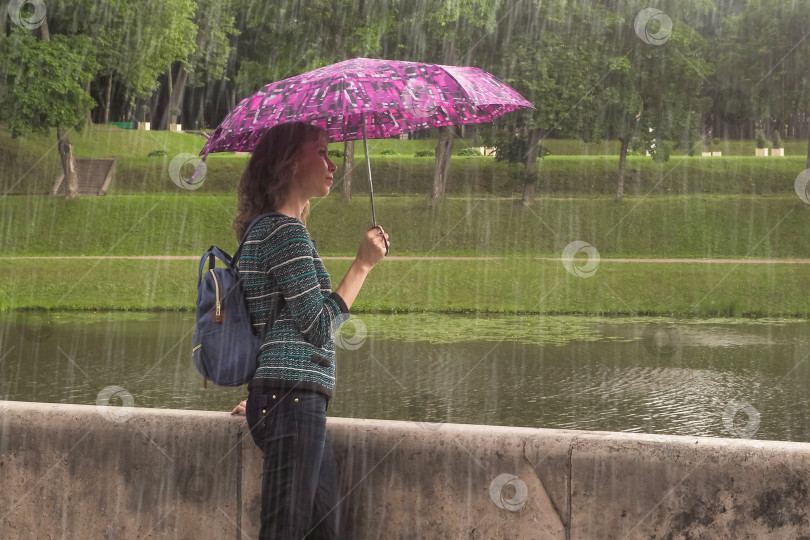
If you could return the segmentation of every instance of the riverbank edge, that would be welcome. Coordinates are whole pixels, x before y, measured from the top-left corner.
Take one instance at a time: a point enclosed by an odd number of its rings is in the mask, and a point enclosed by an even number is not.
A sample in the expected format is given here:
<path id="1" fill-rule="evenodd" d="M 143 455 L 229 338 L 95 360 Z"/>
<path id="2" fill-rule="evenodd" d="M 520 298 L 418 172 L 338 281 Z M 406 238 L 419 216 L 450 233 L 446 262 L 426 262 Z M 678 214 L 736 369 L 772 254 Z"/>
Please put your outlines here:
<path id="1" fill-rule="evenodd" d="M 535 537 L 539 528 L 552 538 L 704 536 L 737 538 L 800 536 L 810 530 L 810 499 L 806 479 L 810 474 L 810 444 L 773 441 L 372 420 L 329 418 L 327 424 L 340 474 L 341 511 L 348 538 L 399 537 L 406 531 L 418 537 L 455 537 L 472 534 L 481 538 Z M 38 536 L 100 536 L 169 535 L 179 530 L 198 537 L 256 537 L 258 532 L 261 454 L 252 441 L 244 418 L 218 412 L 112 407 L 108 401 L 114 395 L 131 406 L 124 388 L 106 387 L 95 406 L 0 401 L 0 458 L 4 479 L 0 528 L 5 531 L 35 531 Z"/>

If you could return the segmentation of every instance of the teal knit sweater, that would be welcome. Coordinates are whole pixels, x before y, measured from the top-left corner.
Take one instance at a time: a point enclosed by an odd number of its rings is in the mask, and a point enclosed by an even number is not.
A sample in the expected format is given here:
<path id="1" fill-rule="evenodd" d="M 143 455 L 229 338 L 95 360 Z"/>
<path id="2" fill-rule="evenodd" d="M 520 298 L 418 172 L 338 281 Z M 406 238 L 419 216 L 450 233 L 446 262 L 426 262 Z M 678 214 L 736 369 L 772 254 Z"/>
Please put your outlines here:
<path id="1" fill-rule="evenodd" d="M 267 323 L 267 333 L 259 355 L 259 366 L 250 387 L 282 390 L 294 388 L 318 391 L 332 398 L 336 381 L 334 333 L 349 316 L 349 310 L 341 297 L 331 291 L 330 278 L 302 222 L 288 216 L 270 216 L 260 220 L 247 235 L 239 263 L 239 273 L 243 280 L 244 293 L 254 329 L 259 336 Z"/>

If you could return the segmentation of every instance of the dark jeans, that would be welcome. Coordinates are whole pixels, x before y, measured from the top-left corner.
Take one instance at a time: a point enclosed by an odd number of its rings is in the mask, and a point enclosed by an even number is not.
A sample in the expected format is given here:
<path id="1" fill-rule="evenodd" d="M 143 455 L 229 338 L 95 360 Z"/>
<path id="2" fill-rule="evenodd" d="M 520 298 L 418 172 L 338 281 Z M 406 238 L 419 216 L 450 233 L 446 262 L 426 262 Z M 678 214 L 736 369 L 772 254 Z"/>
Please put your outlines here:
<path id="1" fill-rule="evenodd" d="M 260 539 L 339 539 L 338 476 L 332 448 L 326 433 L 326 414 L 328 399 L 318 392 L 293 390 L 273 393 L 251 393 L 247 401 L 246 418 L 254 440 L 263 452 L 263 464 Z"/>

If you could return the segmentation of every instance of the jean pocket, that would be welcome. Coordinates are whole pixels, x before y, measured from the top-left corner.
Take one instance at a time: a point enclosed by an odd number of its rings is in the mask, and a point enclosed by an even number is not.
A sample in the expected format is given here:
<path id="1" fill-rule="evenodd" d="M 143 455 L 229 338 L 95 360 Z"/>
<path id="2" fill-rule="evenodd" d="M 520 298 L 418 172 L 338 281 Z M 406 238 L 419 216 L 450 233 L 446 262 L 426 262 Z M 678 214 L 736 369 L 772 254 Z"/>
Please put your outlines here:
<path id="1" fill-rule="evenodd" d="M 257 436 L 260 435 L 259 431 L 265 426 L 266 418 L 268 412 L 268 396 L 260 394 L 251 394 L 248 398 L 246 406 L 246 419 L 251 433 L 255 441 L 258 443 Z"/>

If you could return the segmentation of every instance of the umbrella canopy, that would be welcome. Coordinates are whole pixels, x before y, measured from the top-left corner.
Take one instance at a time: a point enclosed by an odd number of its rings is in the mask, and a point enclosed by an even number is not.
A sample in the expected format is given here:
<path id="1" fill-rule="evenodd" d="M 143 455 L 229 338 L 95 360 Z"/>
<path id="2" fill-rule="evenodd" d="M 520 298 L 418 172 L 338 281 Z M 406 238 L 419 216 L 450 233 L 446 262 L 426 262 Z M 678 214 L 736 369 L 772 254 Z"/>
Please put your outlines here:
<path id="1" fill-rule="evenodd" d="M 222 122 L 200 152 L 204 160 L 210 152 L 253 151 L 264 133 L 275 125 L 297 121 L 318 125 L 327 131 L 329 142 L 363 139 L 368 170 L 373 227 L 377 227 L 367 139 L 387 138 L 422 129 L 462 124 L 488 123 L 508 112 L 533 106 L 514 90 L 493 76 L 477 68 L 361 58 L 356 58 L 327 66 L 267 85 L 252 96 L 243 100 Z M 203 167 L 201 162 L 192 177 Z"/>
<path id="2" fill-rule="evenodd" d="M 239 151 L 252 151 L 266 130 L 277 124 L 298 121 L 319 125 L 327 131 L 330 142 L 349 140 L 387 138 L 422 129 L 461 124 L 488 123 L 508 112 L 533 106 L 514 90 L 493 76 L 477 68 L 449 66 L 410 62 L 357 58 L 334 64 L 266 85 L 252 96 L 241 101 L 219 126 L 201 151 L 201 156 L 216 152 Z"/>

